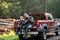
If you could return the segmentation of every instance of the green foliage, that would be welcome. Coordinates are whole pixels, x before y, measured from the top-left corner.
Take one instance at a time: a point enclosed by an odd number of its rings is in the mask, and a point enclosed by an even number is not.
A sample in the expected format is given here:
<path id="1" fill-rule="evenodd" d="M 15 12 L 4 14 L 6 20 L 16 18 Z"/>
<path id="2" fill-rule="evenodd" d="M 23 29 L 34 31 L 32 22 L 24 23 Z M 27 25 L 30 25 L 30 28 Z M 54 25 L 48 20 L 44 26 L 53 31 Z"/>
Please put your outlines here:
<path id="1" fill-rule="evenodd" d="M 8 3 L 4 1 L 2 1 L 0 0 L 0 18 L 3 18 L 8 17 L 4 14 L 8 12 Z"/>
<path id="2" fill-rule="evenodd" d="M 0 18 L 10 18 L 8 17 L 13 18 L 19 18 L 19 16 L 22 15 L 20 14 L 25 12 L 36 11 L 45 12 L 46 10 L 45 8 L 46 4 L 45 2 L 46 0 L 0 0 Z M 47 6 L 47 12 L 52 13 L 55 17 L 59 17 L 60 19 L 60 8 L 59 10 L 60 6 L 60 0 L 47 0 Z"/>
<path id="3" fill-rule="evenodd" d="M 19 40 L 18 37 L 19 36 L 13 35 L 11 36 L 6 36 L 0 37 L 0 40 Z M 3 37 L 4 37 L 4 38 L 3 39 Z"/>
<path id="4" fill-rule="evenodd" d="M 48 5 L 48 12 L 52 13 L 56 18 L 60 18 L 60 0 L 49 0 Z"/>
<path id="5" fill-rule="evenodd" d="M 20 3 L 19 1 L 15 2 L 10 3 L 12 2 L 1 1 L 0 4 L 1 2 L 0 6 L 1 4 L 0 9 L 0 18 L 8 18 L 6 17 L 10 18 L 8 17 L 13 18 L 19 18 L 21 12 L 21 8 Z M 1 16 L 1 14 L 2 14 L 2 15 Z"/>
<path id="6" fill-rule="evenodd" d="M 16 18 L 18 18 L 20 16 L 21 10 L 20 2 L 12 2 L 14 3 L 9 3 L 9 14 L 8 12 L 9 17 Z"/>

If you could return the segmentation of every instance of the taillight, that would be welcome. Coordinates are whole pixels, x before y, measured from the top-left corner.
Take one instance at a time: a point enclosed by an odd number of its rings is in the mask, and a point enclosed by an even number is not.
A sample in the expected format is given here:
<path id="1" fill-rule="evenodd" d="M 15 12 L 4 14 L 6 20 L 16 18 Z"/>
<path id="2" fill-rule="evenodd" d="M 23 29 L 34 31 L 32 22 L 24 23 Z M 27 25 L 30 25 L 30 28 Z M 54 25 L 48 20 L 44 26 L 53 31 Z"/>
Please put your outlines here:
<path id="1" fill-rule="evenodd" d="M 14 26 L 15 28 L 18 24 L 17 20 L 14 24 Z"/>

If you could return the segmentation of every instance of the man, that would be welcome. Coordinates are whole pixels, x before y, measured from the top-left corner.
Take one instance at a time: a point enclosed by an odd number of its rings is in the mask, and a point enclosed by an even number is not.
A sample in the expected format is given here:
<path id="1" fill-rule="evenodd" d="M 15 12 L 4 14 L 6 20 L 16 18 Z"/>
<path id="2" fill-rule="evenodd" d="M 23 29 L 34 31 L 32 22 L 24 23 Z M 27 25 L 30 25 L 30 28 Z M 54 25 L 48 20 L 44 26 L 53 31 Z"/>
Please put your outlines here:
<path id="1" fill-rule="evenodd" d="M 23 14 L 25 15 L 23 15 L 25 19 L 25 23 L 24 34 L 25 32 L 24 36 L 27 37 L 28 29 L 29 31 L 30 27 L 31 29 L 34 23 L 34 20 L 32 16 L 30 16 L 26 13 Z"/>

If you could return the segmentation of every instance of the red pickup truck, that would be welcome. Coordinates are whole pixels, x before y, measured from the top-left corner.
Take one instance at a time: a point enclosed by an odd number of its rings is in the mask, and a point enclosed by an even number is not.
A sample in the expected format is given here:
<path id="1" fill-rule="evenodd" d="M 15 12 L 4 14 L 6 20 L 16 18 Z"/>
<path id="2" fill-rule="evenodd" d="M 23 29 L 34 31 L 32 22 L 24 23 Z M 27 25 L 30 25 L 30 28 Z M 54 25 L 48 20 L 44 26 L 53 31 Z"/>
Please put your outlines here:
<path id="1" fill-rule="evenodd" d="M 49 33 L 49 32 L 54 32 L 56 35 L 60 35 L 60 24 L 53 18 L 52 14 L 49 13 L 41 13 L 41 12 L 31 12 L 29 13 L 30 16 L 33 16 L 34 19 L 34 26 L 32 28 L 28 30 L 28 35 L 30 35 L 32 37 L 32 36 L 38 36 L 40 39 L 45 40 L 47 39 L 47 33 Z M 16 31 L 16 27 L 17 27 L 19 21 L 15 21 L 14 26 Z M 19 34 L 19 38 L 21 38 L 21 36 L 20 36 L 20 31 L 18 31 L 18 34 Z M 22 32 L 22 35 L 24 35 L 24 33 Z M 22 36 L 22 40 L 23 38 L 26 38 Z M 23 30 L 22 30 L 23 31 Z"/>

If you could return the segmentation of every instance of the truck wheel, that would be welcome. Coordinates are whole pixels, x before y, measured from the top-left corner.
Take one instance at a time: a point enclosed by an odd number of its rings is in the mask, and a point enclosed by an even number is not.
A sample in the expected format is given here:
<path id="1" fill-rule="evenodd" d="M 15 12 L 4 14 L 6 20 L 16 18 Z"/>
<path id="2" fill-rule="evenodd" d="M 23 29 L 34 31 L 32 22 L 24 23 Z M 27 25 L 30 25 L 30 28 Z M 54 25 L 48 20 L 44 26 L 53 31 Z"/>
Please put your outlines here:
<path id="1" fill-rule="evenodd" d="M 60 30 L 59 27 L 55 33 L 58 37 L 60 34 Z"/>
<path id="2" fill-rule="evenodd" d="M 42 36 L 43 38 L 41 39 L 46 40 L 47 38 L 47 36 L 45 32 L 42 32 Z"/>
<path id="3" fill-rule="evenodd" d="M 22 35 L 18 35 L 19 40 L 24 40 L 24 36 L 23 38 Z"/>
<path id="4" fill-rule="evenodd" d="M 40 39 L 43 40 L 47 40 L 47 37 L 46 32 L 40 32 L 39 35 Z"/>

